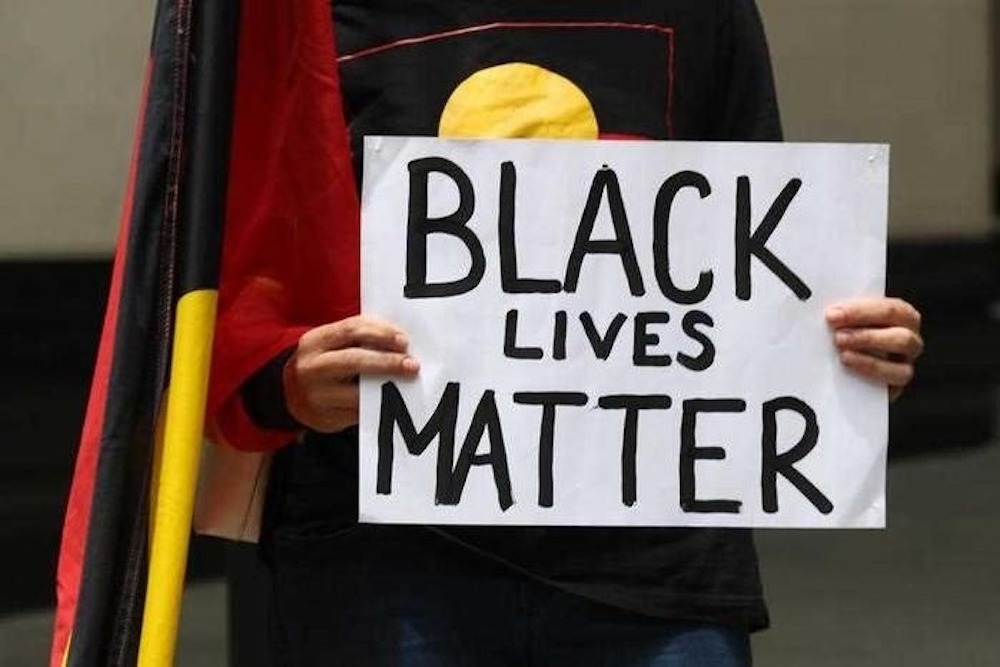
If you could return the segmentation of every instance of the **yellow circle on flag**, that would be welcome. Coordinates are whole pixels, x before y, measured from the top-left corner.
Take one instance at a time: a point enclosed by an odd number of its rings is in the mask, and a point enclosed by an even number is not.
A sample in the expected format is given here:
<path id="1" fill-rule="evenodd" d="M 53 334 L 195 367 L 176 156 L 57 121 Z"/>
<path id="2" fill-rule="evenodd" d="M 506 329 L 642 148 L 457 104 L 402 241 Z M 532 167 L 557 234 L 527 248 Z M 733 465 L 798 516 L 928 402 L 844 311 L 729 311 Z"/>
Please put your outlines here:
<path id="1" fill-rule="evenodd" d="M 445 106 L 439 122 L 439 136 L 451 138 L 512 138 L 597 139 L 599 130 L 596 115 L 588 98 L 578 86 L 568 79 L 547 69 L 527 63 L 508 63 L 481 70 L 473 74 L 456 87 Z"/>

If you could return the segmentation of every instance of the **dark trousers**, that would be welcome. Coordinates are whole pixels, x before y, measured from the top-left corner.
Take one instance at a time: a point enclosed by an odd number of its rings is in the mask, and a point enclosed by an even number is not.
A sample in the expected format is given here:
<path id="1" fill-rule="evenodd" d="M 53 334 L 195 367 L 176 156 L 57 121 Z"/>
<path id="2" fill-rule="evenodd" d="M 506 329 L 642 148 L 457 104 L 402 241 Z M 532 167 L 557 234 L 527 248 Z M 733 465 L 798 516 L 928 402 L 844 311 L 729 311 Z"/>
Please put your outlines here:
<path id="1" fill-rule="evenodd" d="M 272 625 L 272 664 L 302 667 L 316 665 L 354 667 L 505 667 L 561 666 L 670 667 L 747 667 L 751 664 L 747 631 L 716 626 L 680 624 L 638 615 L 573 595 L 537 581 L 457 545 L 424 528 L 355 526 L 333 535 L 302 535 L 274 540 L 267 550 L 274 578 L 274 617 Z"/>

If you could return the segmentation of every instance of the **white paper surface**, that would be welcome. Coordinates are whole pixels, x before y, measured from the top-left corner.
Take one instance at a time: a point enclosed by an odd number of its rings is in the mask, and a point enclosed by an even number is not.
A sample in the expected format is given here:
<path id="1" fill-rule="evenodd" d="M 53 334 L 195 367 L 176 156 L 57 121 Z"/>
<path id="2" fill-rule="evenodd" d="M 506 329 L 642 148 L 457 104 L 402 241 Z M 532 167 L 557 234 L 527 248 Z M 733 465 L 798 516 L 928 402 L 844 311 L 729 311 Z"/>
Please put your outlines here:
<path id="1" fill-rule="evenodd" d="M 886 389 L 853 376 L 840 365 L 823 312 L 829 305 L 847 298 L 884 293 L 889 149 L 883 145 L 747 144 L 663 142 L 480 141 L 377 137 L 366 140 L 362 225 L 362 310 L 402 326 L 422 367 L 416 380 L 361 379 L 360 516 L 364 522 L 454 524 L 792 527 L 883 527 L 887 408 Z M 434 172 L 424 181 L 410 174 L 428 157 L 443 158 L 466 174 L 476 202 L 465 227 L 481 247 L 485 270 L 473 289 L 451 296 L 405 298 L 404 290 L 418 263 L 407 255 L 407 229 L 427 230 L 424 220 L 449 216 L 459 209 L 460 191 L 453 177 Z M 567 267 L 590 196 L 599 202 L 589 240 L 615 240 L 611 210 L 614 197 L 607 168 L 619 186 L 632 244 L 644 295 L 632 294 L 620 253 L 584 253 L 575 292 L 566 292 Z M 797 444 L 805 431 L 802 410 L 814 412 L 819 433 L 814 448 L 793 466 L 833 507 L 808 499 L 784 474 L 764 475 L 765 405 L 784 396 L 801 408 L 776 410 L 774 448 L 779 455 Z M 501 283 L 499 228 L 501 164 L 516 176 L 512 225 L 518 277 L 559 282 L 557 293 L 504 293 Z M 431 421 L 450 383 L 457 384 L 457 415 L 429 425 L 428 436 L 444 423 L 444 441 L 453 440 L 453 457 L 439 458 L 442 437 L 427 438 L 422 454 L 413 455 L 382 399 L 396 390 L 418 433 Z M 467 245 L 451 232 L 426 233 L 426 284 L 450 283 L 466 276 L 474 265 Z M 758 230 L 773 203 L 795 178 L 802 182 L 770 237 L 760 231 L 756 255 L 737 252 L 738 180 L 749 178 L 749 231 Z M 634 503 L 629 496 L 631 457 L 625 444 L 626 410 L 600 406 L 604 396 L 669 396 L 670 408 L 638 410 L 636 423 Z M 542 406 L 523 404 L 526 394 L 542 392 L 584 394 L 584 406 L 556 406 L 551 442 L 551 475 L 542 448 Z M 453 473 L 478 405 L 483 429 L 463 486 Z M 692 290 L 704 271 L 713 273 L 710 294 L 696 303 L 684 304 L 664 295 L 662 276 L 681 290 Z M 625 318 L 606 360 L 597 358 L 582 315 L 601 338 L 618 315 Z M 674 179 L 704 186 L 677 189 L 666 224 L 657 196 L 666 180 L 684 171 L 702 175 Z M 655 313 L 644 329 L 651 338 L 639 341 L 639 356 L 669 355 L 670 366 L 636 365 L 636 314 Z M 785 265 L 812 293 L 801 300 L 763 259 L 764 249 Z M 749 257 L 751 297 L 746 301 L 736 294 L 739 259 Z M 655 227 L 666 228 L 668 271 L 657 272 Z M 541 360 L 505 356 L 506 347 L 541 349 Z M 557 350 L 559 312 L 565 313 L 565 359 Z M 763 496 L 772 476 L 778 506 L 767 511 Z M 509 473 L 510 506 L 502 508 L 504 493 L 502 458 Z M 696 400 L 730 400 L 698 413 Z M 693 422 L 682 458 L 684 413 Z M 507 331 L 508 312 L 517 311 L 517 329 Z M 545 479 L 551 479 L 551 507 L 545 497 Z M 681 506 L 685 475 L 690 503 Z M 500 428 L 485 428 L 491 414 Z M 435 223 L 454 231 L 455 221 Z"/>

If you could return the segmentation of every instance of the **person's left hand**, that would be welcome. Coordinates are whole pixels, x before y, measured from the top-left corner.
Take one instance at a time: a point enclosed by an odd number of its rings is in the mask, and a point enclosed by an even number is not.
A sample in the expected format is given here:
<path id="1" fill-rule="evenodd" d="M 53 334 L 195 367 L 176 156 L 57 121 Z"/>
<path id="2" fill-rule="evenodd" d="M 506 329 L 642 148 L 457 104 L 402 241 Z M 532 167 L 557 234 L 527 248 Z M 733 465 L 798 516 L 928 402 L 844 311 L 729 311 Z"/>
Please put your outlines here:
<path id="1" fill-rule="evenodd" d="M 897 398 L 914 376 L 914 363 L 923 351 L 924 344 L 920 334 L 921 314 L 908 302 L 894 298 L 880 297 L 847 301 L 833 305 L 827 310 L 826 318 L 834 333 L 834 342 L 844 365 L 861 375 L 888 386 L 890 400 Z"/>

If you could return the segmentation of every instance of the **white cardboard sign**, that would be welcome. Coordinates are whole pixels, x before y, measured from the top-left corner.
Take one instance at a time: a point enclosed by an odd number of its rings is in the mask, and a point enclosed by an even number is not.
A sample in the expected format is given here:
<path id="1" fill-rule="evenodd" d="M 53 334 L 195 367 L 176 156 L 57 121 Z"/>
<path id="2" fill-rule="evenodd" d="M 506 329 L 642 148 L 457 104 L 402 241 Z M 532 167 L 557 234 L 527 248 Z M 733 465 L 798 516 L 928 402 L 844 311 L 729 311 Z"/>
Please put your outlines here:
<path id="1" fill-rule="evenodd" d="M 423 367 L 416 379 L 364 378 L 361 383 L 360 516 L 364 522 L 452 524 L 791 527 L 883 527 L 887 410 L 886 389 L 853 376 L 839 363 L 823 311 L 838 300 L 884 293 L 888 146 L 505 140 L 479 141 L 376 137 L 366 140 L 362 227 L 362 311 L 399 324 Z"/>

